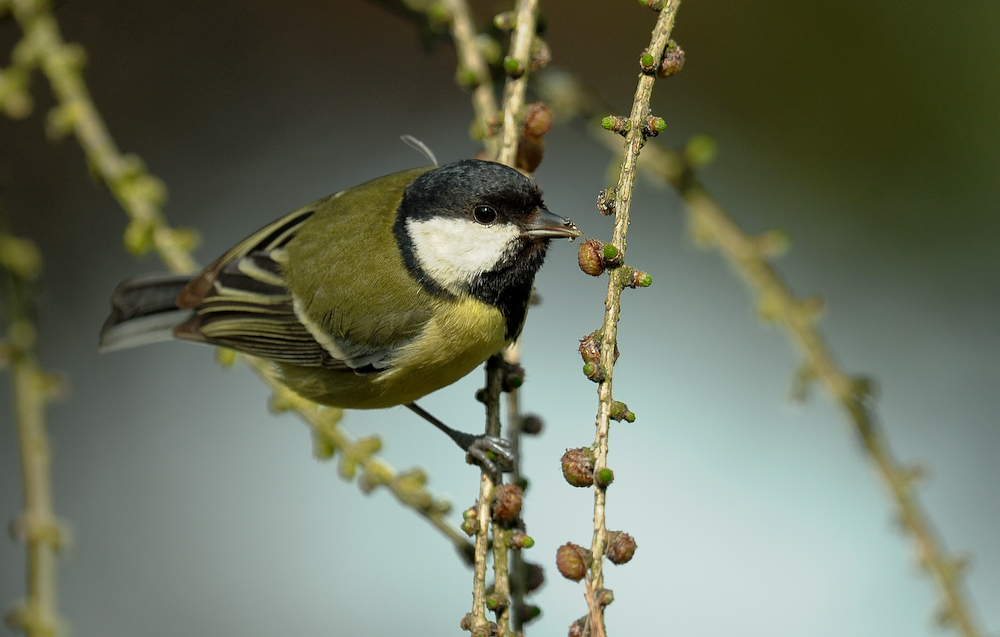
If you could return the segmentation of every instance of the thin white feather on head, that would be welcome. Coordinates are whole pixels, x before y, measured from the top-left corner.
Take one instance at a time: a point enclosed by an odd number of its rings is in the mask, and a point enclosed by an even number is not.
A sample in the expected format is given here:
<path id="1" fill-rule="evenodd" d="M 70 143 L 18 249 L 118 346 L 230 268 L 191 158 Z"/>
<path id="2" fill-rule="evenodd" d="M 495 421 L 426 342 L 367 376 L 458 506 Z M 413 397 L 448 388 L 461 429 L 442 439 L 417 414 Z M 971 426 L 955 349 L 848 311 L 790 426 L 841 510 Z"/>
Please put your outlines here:
<path id="1" fill-rule="evenodd" d="M 441 217 L 419 220 L 409 219 L 406 223 L 416 257 L 423 271 L 444 289 L 456 294 L 464 291 L 483 274 L 496 269 L 498 265 L 508 259 L 516 248 L 522 231 L 512 223 L 484 225 L 470 219 Z"/>

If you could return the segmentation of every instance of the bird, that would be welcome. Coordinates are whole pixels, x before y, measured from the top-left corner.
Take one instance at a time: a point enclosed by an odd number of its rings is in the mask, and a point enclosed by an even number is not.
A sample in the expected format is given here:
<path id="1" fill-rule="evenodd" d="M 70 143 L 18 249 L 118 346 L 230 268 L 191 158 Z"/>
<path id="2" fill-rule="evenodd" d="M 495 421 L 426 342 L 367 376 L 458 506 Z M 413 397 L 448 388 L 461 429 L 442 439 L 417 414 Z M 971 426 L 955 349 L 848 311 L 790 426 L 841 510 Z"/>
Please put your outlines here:
<path id="1" fill-rule="evenodd" d="M 467 460 L 491 471 L 511 470 L 513 458 L 509 442 L 494 436 L 468 434 L 445 425 L 416 404 L 416 400 L 458 380 L 515 341 L 524 325 L 534 280 L 553 238 L 573 239 L 583 234 L 571 220 L 548 211 L 536 182 L 511 167 L 485 160 L 467 159 L 439 166 L 427 166 L 383 176 L 318 200 L 280 218 L 247 237 L 195 275 L 158 274 L 137 276 L 121 283 L 112 294 L 111 313 L 100 332 L 99 349 L 105 352 L 171 339 L 224 347 L 269 361 L 283 385 L 315 403 L 348 409 L 374 409 L 405 405 L 445 433 L 465 451 Z"/>

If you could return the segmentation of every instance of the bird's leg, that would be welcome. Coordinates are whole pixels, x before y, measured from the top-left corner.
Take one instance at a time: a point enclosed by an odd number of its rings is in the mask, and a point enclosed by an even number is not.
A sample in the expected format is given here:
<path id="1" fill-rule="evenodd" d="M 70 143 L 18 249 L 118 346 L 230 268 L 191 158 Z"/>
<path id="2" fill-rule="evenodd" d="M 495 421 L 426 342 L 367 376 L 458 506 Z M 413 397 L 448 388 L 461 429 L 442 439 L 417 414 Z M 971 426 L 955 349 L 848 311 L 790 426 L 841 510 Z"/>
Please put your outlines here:
<path id="1" fill-rule="evenodd" d="M 415 403 L 408 403 L 407 407 L 446 434 L 460 447 L 467 453 L 467 460 L 492 472 L 499 470 L 507 472 L 512 471 L 514 464 L 514 456 L 511 450 L 511 443 L 501 438 L 488 435 L 475 435 L 459 431 L 451 428 L 420 407 Z M 492 459 L 489 454 L 496 456 Z"/>

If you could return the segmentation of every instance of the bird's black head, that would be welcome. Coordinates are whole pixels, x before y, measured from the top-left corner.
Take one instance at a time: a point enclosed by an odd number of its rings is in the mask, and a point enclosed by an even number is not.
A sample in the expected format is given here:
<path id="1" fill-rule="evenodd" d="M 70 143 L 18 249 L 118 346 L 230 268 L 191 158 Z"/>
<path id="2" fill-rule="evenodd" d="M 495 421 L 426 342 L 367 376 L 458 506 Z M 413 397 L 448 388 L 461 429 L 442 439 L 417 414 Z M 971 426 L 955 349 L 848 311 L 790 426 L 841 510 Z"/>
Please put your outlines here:
<path id="1" fill-rule="evenodd" d="M 394 231 L 405 261 L 412 275 L 431 293 L 457 295 L 468 294 L 500 308 L 507 319 L 509 336 L 516 335 L 522 325 L 534 276 L 542 264 L 550 238 L 575 237 L 582 233 L 569 220 L 550 213 L 544 206 L 540 191 L 533 181 L 513 169 L 498 163 L 478 160 L 464 160 L 433 169 L 416 178 L 405 190 L 397 215 Z"/>

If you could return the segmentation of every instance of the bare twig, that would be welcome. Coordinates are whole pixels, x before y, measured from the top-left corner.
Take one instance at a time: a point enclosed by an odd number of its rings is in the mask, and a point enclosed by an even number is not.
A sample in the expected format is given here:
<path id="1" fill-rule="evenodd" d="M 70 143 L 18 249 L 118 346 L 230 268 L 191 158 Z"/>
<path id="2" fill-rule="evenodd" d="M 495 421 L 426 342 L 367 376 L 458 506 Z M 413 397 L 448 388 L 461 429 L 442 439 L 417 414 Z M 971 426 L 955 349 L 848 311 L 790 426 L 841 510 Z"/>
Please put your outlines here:
<path id="1" fill-rule="evenodd" d="M 27 599 L 5 614 L 5 619 L 12 629 L 23 631 L 29 637 L 53 637 L 61 623 L 56 610 L 56 556 L 61 544 L 62 532 L 54 513 L 49 444 L 45 421 L 46 404 L 57 394 L 58 382 L 41 369 L 37 352 L 37 342 L 29 289 L 31 280 L 40 272 L 41 259 L 34 244 L 26 240 L 13 237 L 0 230 L 0 267 L 4 272 L 6 340 L 3 344 L 3 356 L 8 364 L 11 378 L 14 416 L 19 438 L 25 508 L 21 518 L 13 525 L 14 533 L 25 540 L 27 548 Z"/>
<path id="2" fill-rule="evenodd" d="M 649 104 L 655 73 L 644 71 L 639 78 L 629 119 L 618 127 L 626 136 L 615 200 L 615 223 L 611 245 L 616 249 L 619 263 L 624 259 L 631 198 L 639 153 L 649 134 L 650 121 Z M 622 290 L 634 280 L 634 270 L 626 267 L 616 267 L 608 271 L 609 279 L 601 337 L 602 341 L 600 363 L 602 378 L 598 390 L 599 399 L 594 448 L 595 477 L 607 468 L 610 422 L 612 414 L 612 382 Z M 595 479 L 594 496 L 594 528 L 591 550 L 592 559 L 591 574 L 594 590 L 603 588 L 603 562 L 608 540 L 605 512 L 606 498 L 606 484 Z M 644 57 L 648 56 L 658 64 L 666 47 L 680 0 L 673 0 L 661 9 Z M 592 632 L 603 631 L 603 626 L 591 626 Z"/>

